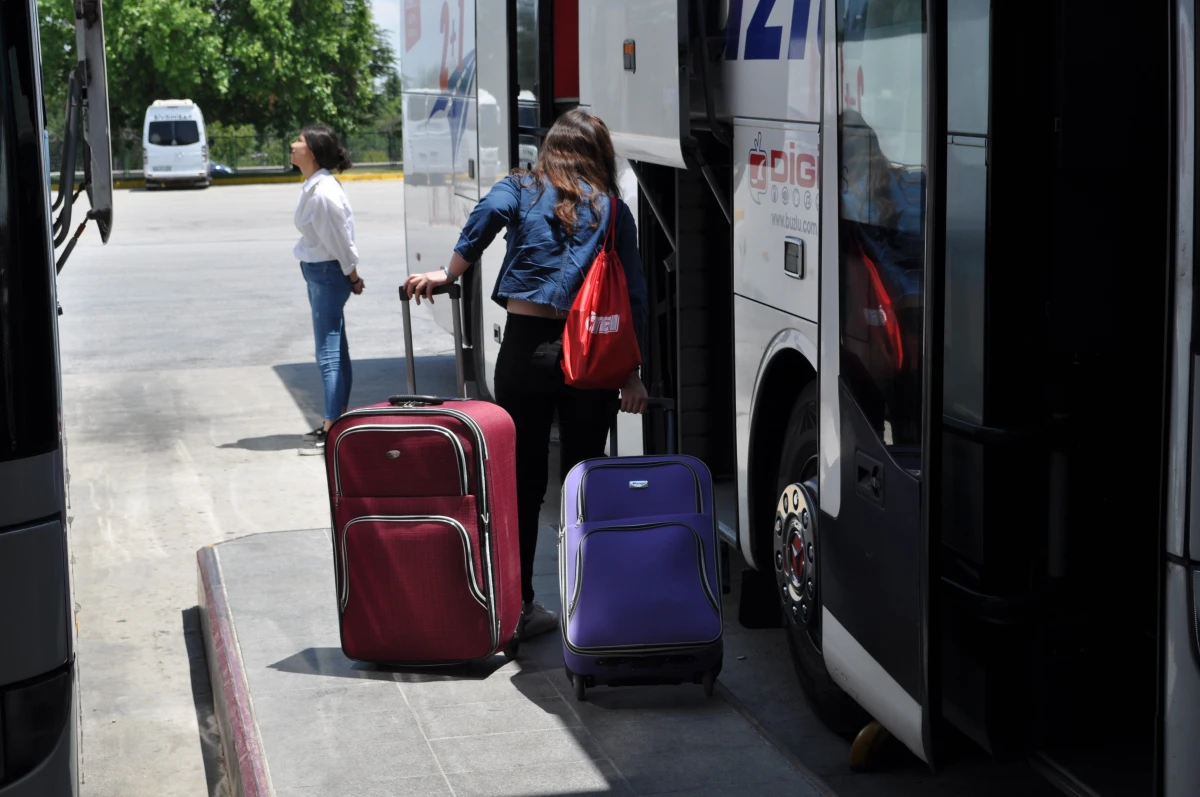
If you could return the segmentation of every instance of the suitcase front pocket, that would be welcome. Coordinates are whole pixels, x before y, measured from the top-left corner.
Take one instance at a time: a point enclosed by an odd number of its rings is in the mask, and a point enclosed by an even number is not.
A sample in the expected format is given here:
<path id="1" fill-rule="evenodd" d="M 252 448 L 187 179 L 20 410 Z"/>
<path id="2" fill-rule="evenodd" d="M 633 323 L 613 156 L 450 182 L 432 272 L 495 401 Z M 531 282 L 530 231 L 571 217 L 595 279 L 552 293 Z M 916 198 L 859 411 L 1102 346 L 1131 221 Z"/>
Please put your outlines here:
<path id="1" fill-rule="evenodd" d="M 335 489 L 338 497 L 413 497 L 467 495 L 469 487 L 468 453 L 458 435 L 443 427 L 430 424 L 365 424 L 349 429 L 336 437 L 333 461 Z"/>
<path id="2" fill-rule="evenodd" d="M 592 523 L 635 518 L 648 518 L 667 515 L 676 516 L 703 512 L 700 479 L 693 467 L 681 461 L 667 461 L 653 462 L 639 461 L 624 463 L 603 463 L 590 466 L 579 481 L 577 499 L 578 521 Z"/>
<path id="3" fill-rule="evenodd" d="M 574 553 L 574 578 L 567 608 L 567 644 L 578 651 L 671 649 L 711 644 L 721 637 L 722 624 L 719 605 L 709 582 L 706 544 L 694 527 L 678 521 L 619 526 L 599 526 L 584 532 Z"/>
<path id="4" fill-rule="evenodd" d="M 340 551 L 344 576 L 339 597 L 344 644 L 350 657 L 378 661 L 453 661 L 480 658 L 492 653 L 494 622 L 485 596 L 475 571 L 480 560 L 464 525 L 451 517 L 429 515 L 379 516 L 356 517 L 342 529 Z"/>

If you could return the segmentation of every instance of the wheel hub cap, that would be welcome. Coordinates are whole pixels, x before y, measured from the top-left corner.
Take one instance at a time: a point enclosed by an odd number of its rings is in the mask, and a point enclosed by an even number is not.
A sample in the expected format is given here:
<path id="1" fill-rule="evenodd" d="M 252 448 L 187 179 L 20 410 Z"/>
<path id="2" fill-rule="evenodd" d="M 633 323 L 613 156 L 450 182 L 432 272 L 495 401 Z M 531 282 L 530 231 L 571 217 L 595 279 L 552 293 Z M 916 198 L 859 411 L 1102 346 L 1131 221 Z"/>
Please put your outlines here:
<path id="1" fill-rule="evenodd" d="M 774 556 L 777 580 L 786 616 L 801 627 L 809 628 L 817 612 L 817 589 L 815 508 L 809 505 L 808 492 L 799 485 L 794 484 L 785 489 L 778 502 L 774 528 Z"/>
<path id="2" fill-rule="evenodd" d="M 793 525 L 786 548 L 786 559 L 792 585 L 796 590 L 803 589 L 805 570 L 804 542 L 798 524 Z"/>

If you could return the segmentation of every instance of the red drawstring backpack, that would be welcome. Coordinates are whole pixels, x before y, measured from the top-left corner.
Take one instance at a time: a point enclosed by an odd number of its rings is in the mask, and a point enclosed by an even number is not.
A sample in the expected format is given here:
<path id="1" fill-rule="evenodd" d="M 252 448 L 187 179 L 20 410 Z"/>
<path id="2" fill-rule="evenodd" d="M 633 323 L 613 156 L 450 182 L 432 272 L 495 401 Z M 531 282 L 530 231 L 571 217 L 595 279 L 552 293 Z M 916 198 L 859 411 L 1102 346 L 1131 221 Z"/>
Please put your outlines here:
<path id="1" fill-rule="evenodd" d="M 562 341 L 562 366 L 566 384 L 583 389 L 618 389 L 624 386 L 631 372 L 642 363 L 633 320 L 623 265 L 615 251 L 614 234 L 617 211 L 616 198 L 612 197 L 608 229 L 603 245 L 586 276 L 568 315 Z"/>

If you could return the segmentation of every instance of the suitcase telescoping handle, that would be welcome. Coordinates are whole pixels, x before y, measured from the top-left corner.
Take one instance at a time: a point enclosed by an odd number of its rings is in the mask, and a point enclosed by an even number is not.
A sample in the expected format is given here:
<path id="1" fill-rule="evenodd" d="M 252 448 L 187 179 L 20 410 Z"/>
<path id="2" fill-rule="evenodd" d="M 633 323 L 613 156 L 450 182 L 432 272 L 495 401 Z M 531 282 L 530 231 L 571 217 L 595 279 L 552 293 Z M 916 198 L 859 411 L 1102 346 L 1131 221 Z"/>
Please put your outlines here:
<path id="1" fill-rule="evenodd" d="M 647 399 L 647 410 L 661 409 L 665 413 L 666 423 L 666 455 L 676 455 L 676 407 L 674 399 L 664 398 L 652 398 Z M 610 431 L 610 455 L 616 455 L 617 449 L 617 420 L 619 413 L 614 418 Z"/>
<path id="2" fill-rule="evenodd" d="M 448 295 L 451 302 L 458 397 L 467 399 L 465 379 L 465 367 L 463 347 L 462 320 L 460 302 L 462 290 L 460 284 L 453 283 L 435 287 L 432 292 L 433 296 Z M 425 403 L 442 403 L 440 398 L 416 395 L 415 374 L 415 362 L 412 337 L 410 299 L 403 284 L 399 288 L 399 297 L 401 301 L 403 317 L 403 330 L 406 364 L 407 390 L 409 395 L 392 397 L 392 403 L 400 403 L 404 399 Z"/>

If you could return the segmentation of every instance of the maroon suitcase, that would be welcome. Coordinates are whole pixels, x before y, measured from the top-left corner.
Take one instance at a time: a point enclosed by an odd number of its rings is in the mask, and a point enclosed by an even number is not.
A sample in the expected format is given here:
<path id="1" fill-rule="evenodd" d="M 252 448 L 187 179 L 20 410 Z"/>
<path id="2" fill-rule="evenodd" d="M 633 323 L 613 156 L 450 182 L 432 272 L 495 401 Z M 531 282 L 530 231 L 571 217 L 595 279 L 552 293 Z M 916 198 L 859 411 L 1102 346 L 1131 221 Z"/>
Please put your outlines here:
<path id="1" fill-rule="evenodd" d="M 336 582 L 342 647 L 345 656 L 358 661 L 402 665 L 454 664 L 487 658 L 501 652 L 514 656 L 521 605 L 515 478 L 515 428 L 504 409 L 485 401 L 416 396 L 408 299 L 402 287 L 409 394 L 344 414 L 328 432 L 325 455 L 333 521 Z M 459 394 L 464 395 L 458 285 L 449 285 L 437 292 L 448 294 L 453 306 Z"/>

